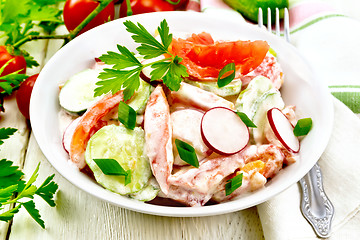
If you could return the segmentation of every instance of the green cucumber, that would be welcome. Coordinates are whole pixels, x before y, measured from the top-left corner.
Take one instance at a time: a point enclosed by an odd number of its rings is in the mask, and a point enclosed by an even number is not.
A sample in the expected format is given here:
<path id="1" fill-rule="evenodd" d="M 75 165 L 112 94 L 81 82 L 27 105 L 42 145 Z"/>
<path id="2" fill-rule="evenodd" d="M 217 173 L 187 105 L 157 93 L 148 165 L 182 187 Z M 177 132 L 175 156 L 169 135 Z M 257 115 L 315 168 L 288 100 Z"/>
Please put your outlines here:
<path id="1" fill-rule="evenodd" d="M 150 84 L 142 80 L 140 80 L 140 85 L 137 91 L 136 90 L 132 98 L 129 100 L 128 105 L 132 107 L 136 112 L 138 114 L 143 114 L 148 100 L 153 88 Z"/>
<path id="2" fill-rule="evenodd" d="M 213 93 L 219 96 L 223 97 L 232 96 L 238 94 L 241 90 L 242 85 L 242 81 L 239 79 L 235 80 L 234 80 L 227 85 L 223 87 L 219 88 L 217 85 L 217 82 L 192 81 L 188 80 L 186 82 L 192 85 Z"/>
<path id="3" fill-rule="evenodd" d="M 66 110 L 73 113 L 81 113 L 85 111 L 89 107 L 101 97 L 94 97 L 94 89 L 97 87 L 95 82 L 99 81 L 98 76 L 101 70 L 93 69 L 87 69 L 72 76 L 64 85 L 61 89 L 59 94 L 59 98 L 60 106 Z"/>
<path id="4" fill-rule="evenodd" d="M 254 114 L 251 119 L 257 127 L 256 128 L 252 128 L 252 135 L 255 142 L 256 143 L 262 144 L 264 140 L 264 131 L 267 124 L 268 124 L 267 113 L 268 110 L 275 107 L 280 109 L 281 111 L 285 106 L 285 105 L 282 98 L 280 93 L 277 89 L 273 88 L 272 88 L 255 101 L 253 105 L 251 110 Z"/>
<path id="5" fill-rule="evenodd" d="M 151 175 L 151 171 L 148 157 L 144 151 L 145 140 L 144 135 L 144 130 L 138 126 L 133 130 L 126 129 L 125 126 L 107 125 L 95 133 L 88 142 L 85 153 L 85 158 L 86 162 L 92 171 L 97 182 L 107 189 L 116 193 L 123 195 L 125 195 L 138 192 L 146 186 Z M 119 163 L 125 171 L 131 170 L 131 183 L 125 185 L 125 177 L 121 176 L 105 175 L 93 160 L 98 158 L 107 159 L 114 159 L 119 162 Z"/>
<path id="6" fill-rule="evenodd" d="M 155 179 L 154 177 L 150 178 L 149 183 L 142 189 L 140 191 L 129 195 L 131 199 L 132 198 L 141 201 L 150 201 L 154 199 L 158 194 L 160 190 L 160 188 Z"/>
<path id="7" fill-rule="evenodd" d="M 271 82 L 268 78 L 261 76 L 257 76 L 249 83 L 246 89 L 241 92 L 236 101 L 235 105 L 235 109 L 238 111 L 243 112 L 251 119 L 252 119 L 254 114 L 256 114 L 252 111 L 252 107 L 257 100 L 259 98 L 265 93 L 271 89 L 273 88 L 273 86 Z"/>
<path id="8" fill-rule="evenodd" d="M 254 22 L 258 22 L 258 9 L 262 7 L 263 15 L 263 21 L 266 25 L 267 23 L 267 9 L 270 8 L 271 10 L 271 15 L 272 23 L 274 23 L 275 19 L 275 9 L 278 8 L 280 13 L 280 18 L 283 18 L 284 14 L 284 8 L 288 8 L 289 4 L 288 0 L 225 0 L 223 1 L 229 5 L 229 6 L 238 11 L 246 18 Z"/>

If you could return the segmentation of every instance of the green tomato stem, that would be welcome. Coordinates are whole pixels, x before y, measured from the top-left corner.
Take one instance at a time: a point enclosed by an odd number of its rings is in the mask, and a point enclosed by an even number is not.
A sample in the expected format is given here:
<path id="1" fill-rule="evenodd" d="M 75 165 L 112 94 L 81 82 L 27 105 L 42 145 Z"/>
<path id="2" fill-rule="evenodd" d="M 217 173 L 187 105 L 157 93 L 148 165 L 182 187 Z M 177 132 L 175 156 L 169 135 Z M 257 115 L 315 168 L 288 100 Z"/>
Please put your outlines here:
<path id="1" fill-rule="evenodd" d="M 173 5 L 176 5 L 180 3 L 180 0 L 175 1 L 169 0 L 164 0 L 167 2 Z"/>
<path id="2" fill-rule="evenodd" d="M 127 8 L 127 16 L 131 16 L 133 13 L 131 6 L 130 0 L 126 0 Z"/>
<path id="3" fill-rule="evenodd" d="M 74 30 L 70 32 L 71 39 L 75 38 L 80 31 L 92 20 L 105 8 L 109 5 L 112 0 L 102 0 L 99 5 L 83 20 Z"/>

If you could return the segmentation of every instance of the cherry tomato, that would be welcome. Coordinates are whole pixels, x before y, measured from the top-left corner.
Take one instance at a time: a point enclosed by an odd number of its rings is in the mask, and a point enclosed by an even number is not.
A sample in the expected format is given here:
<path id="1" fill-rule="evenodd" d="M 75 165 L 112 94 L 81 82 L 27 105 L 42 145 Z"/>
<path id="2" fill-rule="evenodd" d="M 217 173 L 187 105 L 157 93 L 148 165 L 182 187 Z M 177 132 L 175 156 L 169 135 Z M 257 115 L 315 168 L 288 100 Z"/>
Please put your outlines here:
<path id="1" fill-rule="evenodd" d="M 175 10 L 175 6 L 171 4 L 164 0 L 130 0 L 131 7 L 133 14 L 134 15 L 144 13 L 154 12 L 167 11 L 173 11 Z M 126 17 L 127 15 L 127 5 L 126 0 L 123 0 L 125 1 L 121 4 L 120 11 L 120 17 Z"/>
<path id="2" fill-rule="evenodd" d="M 99 2 L 95 0 L 67 0 L 64 6 L 63 17 L 64 15 L 64 21 L 66 28 L 70 31 L 74 30 L 99 4 Z M 114 2 L 110 2 L 108 6 L 104 9 L 88 24 L 81 30 L 79 34 L 84 33 L 84 32 L 104 23 L 110 20 L 114 20 Z"/>
<path id="3" fill-rule="evenodd" d="M 15 59 L 9 63 L 9 64 L 4 70 L 1 74 L 0 76 L 3 76 L 12 73 L 16 71 L 21 70 L 19 73 L 24 74 L 26 71 L 26 61 L 24 57 L 22 56 L 14 56 L 11 54 L 9 52 L 5 46 L 0 46 L 0 68 L 5 64 L 11 59 Z"/>
<path id="4" fill-rule="evenodd" d="M 18 90 L 17 89 L 16 98 L 17 104 L 20 111 L 26 119 L 30 119 L 29 110 L 30 99 L 33 87 L 38 76 L 38 74 L 35 74 L 26 79 L 24 82 L 22 82 Z"/>

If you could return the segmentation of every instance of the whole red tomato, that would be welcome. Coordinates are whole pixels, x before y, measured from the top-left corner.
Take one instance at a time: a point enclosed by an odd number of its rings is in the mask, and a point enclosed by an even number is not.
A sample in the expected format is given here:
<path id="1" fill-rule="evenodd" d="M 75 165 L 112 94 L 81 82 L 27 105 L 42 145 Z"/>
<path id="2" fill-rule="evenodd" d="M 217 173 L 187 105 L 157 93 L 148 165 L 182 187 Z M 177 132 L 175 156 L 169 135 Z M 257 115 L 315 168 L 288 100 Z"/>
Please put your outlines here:
<path id="1" fill-rule="evenodd" d="M 64 18 L 64 22 L 67 29 L 70 31 L 74 30 L 99 4 L 99 2 L 95 0 L 67 0 L 64 6 L 63 14 Z M 80 34 L 97 26 L 114 19 L 114 2 L 110 2 L 108 6 L 104 9 L 81 30 L 79 34 Z"/>
<path id="2" fill-rule="evenodd" d="M 26 72 L 26 61 L 24 57 L 22 56 L 14 56 L 10 54 L 6 47 L 7 46 L 0 46 L 0 68 L 5 64 L 11 59 L 13 59 L 4 70 L 1 74 L 0 76 L 3 76 L 12 73 L 16 71 L 21 70 L 20 73 L 23 74 Z"/>
<path id="3" fill-rule="evenodd" d="M 130 0 L 131 10 L 132 8 L 133 15 L 144 13 L 154 12 L 167 11 L 173 11 L 175 10 L 175 6 L 164 0 Z M 127 5 L 126 0 L 123 0 L 125 1 L 121 4 L 120 11 L 120 17 L 126 17 L 127 15 Z"/>
<path id="4" fill-rule="evenodd" d="M 20 111 L 26 119 L 30 119 L 29 110 L 30 99 L 34 84 L 39 74 L 35 74 L 26 79 L 24 82 L 22 82 L 19 88 L 16 93 L 16 99 L 18 107 Z"/>

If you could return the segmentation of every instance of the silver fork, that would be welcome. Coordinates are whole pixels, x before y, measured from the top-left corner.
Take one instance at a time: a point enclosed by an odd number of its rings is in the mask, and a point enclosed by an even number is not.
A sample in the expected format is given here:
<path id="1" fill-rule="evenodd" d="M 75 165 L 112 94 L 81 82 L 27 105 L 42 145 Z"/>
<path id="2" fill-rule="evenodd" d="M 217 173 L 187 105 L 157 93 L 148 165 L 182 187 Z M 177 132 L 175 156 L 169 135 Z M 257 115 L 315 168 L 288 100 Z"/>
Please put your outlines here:
<path id="1" fill-rule="evenodd" d="M 302 190 L 301 211 L 303 215 L 312 226 L 318 237 L 325 238 L 329 237 L 331 229 L 331 224 L 334 213 L 334 208 L 332 204 L 323 189 L 322 176 L 320 166 L 316 163 L 312 169 L 299 181 Z M 289 16 L 288 9 L 284 8 L 284 36 L 286 41 L 290 43 Z M 275 34 L 280 37 L 280 18 L 279 9 L 276 8 L 275 30 Z M 267 8 L 267 30 L 272 33 L 271 16 L 271 9 Z M 262 9 L 259 7 L 258 22 L 258 26 L 263 28 L 263 16 Z"/>

